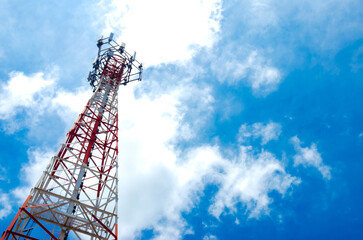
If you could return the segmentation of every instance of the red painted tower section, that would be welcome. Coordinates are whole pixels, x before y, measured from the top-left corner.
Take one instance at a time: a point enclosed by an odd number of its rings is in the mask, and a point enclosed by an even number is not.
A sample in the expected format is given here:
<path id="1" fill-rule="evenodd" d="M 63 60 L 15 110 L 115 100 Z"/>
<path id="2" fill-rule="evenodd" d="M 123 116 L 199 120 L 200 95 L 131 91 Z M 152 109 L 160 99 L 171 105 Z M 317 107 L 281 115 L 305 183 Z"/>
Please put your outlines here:
<path id="1" fill-rule="evenodd" d="M 93 94 L 64 141 L 37 183 L 9 226 L 2 235 L 1 240 L 8 239 L 59 239 L 63 240 L 68 238 L 77 239 L 117 239 L 117 227 L 118 179 L 117 175 L 118 169 L 117 157 L 118 153 L 118 89 L 120 85 L 125 85 L 130 82 L 141 80 L 142 65 L 135 60 L 135 53 L 133 56 L 126 52 L 124 44 L 118 45 L 113 39 L 113 33 L 110 37 L 98 39 L 98 53 L 93 65 L 93 69 L 89 74 L 88 80 L 93 88 Z"/>

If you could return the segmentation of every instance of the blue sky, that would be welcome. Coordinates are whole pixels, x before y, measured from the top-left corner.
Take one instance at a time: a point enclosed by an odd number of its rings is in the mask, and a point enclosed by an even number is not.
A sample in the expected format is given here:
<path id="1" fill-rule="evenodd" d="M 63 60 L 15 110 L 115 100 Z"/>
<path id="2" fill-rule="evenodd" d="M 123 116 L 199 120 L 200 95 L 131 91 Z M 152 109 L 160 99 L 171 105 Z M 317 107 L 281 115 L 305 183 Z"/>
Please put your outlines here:
<path id="1" fill-rule="evenodd" d="M 119 42 L 125 42 L 129 52 L 137 51 L 137 59 L 144 63 L 145 69 L 142 82 L 120 88 L 119 100 L 120 122 L 119 137 L 120 155 L 119 222 L 121 239 L 362 239 L 362 220 L 363 118 L 363 3 L 357 0 L 295 1 L 258 0 L 224 1 L 219 0 L 201 1 L 183 0 L 131 1 L 16 1 L 4 0 L 0 12 L 0 100 L 0 225 L 2 229 L 6 227 L 62 141 L 92 92 L 86 79 L 97 50 L 96 41 L 99 35 L 108 35 L 111 30 Z"/>

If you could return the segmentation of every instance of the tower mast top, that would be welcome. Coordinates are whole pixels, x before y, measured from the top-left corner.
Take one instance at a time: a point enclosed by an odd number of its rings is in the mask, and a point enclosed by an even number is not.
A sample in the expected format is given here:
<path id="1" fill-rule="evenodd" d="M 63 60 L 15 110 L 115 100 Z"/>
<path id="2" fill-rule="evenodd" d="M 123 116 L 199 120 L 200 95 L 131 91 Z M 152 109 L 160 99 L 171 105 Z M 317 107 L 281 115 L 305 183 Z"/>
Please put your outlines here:
<path id="1" fill-rule="evenodd" d="M 97 41 L 98 53 L 93 63 L 93 69 L 89 73 L 88 80 L 94 91 L 96 90 L 100 82 L 100 78 L 103 76 L 107 76 L 117 81 L 121 84 L 125 85 L 130 82 L 135 81 L 141 81 L 142 77 L 143 65 L 136 60 L 136 52 L 132 55 L 128 53 L 125 49 L 125 43 L 119 44 L 113 40 L 114 35 L 112 32 L 109 37 L 105 37 L 101 36 Z M 112 75 L 108 74 L 112 71 Z"/>

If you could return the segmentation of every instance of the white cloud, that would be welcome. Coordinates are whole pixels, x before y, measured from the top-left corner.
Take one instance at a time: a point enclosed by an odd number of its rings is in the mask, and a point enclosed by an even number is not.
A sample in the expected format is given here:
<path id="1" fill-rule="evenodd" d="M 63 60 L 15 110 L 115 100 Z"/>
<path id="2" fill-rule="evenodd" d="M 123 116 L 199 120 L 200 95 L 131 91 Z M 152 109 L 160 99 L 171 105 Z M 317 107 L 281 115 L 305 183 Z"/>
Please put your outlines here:
<path id="1" fill-rule="evenodd" d="M 70 127 L 87 102 L 87 100 L 93 93 L 83 87 L 77 88 L 74 92 L 65 90 L 57 84 L 58 76 L 58 67 L 53 67 L 48 74 L 41 72 L 27 75 L 22 72 L 10 72 L 8 81 L 0 85 L 0 92 L 1 96 L 0 103 L 0 120 L 4 122 L 3 129 L 8 133 L 12 133 L 21 129 L 26 128 L 30 129 L 31 133 L 39 130 L 45 118 L 51 117 L 55 113 L 57 117 L 61 119 L 68 127 Z"/>
<path id="2" fill-rule="evenodd" d="M 261 53 L 256 50 L 252 51 L 233 44 L 224 48 L 221 56 L 211 56 L 210 59 L 212 59 L 211 69 L 217 76 L 219 81 L 231 84 L 238 82 L 243 82 L 247 85 L 252 88 L 254 94 L 258 96 L 265 96 L 276 90 L 282 79 L 282 75 L 279 69 L 273 66 L 268 59 L 265 58 Z M 248 56 L 242 53 L 246 51 L 250 52 Z"/>
<path id="3" fill-rule="evenodd" d="M 4 122 L 7 127 L 5 130 L 10 133 L 22 128 L 26 127 L 33 132 L 40 132 L 45 130 L 41 123 L 54 114 L 61 119 L 70 127 L 86 103 L 87 97 L 91 96 L 90 91 L 80 88 L 73 92 L 69 92 L 59 87 L 55 93 L 57 74 L 57 66 L 46 74 L 40 72 L 33 74 L 27 75 L 22 72 L 10 72 L 8 81 L 1 86 L 0 90 L 2 97 L 0 100 L 0 119 Z M 22 185 L 10 191 L 20 205 L 25 199 L 40 176 L 33 173 L 36 172 L 42 172 L 50 161 L 51 151 L 45 151 L 38 149 L 30 149 L 28 152 L 28 162 L 24 164 L 20 170 Z M 23 116 L 15 121 L 17 115 Z M 0 175 L 0 180 L 3 180 Z M 0 171 L 3 172 L 1 167 Z"/>
<path id="4" fill-rule="evenodd" d="M 209 211 L 217 218 L 228 209 L 229 212 L 233 213 L 237 212 L 237 203 L 242 202 L 250 213 L 250 217 L 257 217 L 263 212 L 268 212 L 270 203 L 273 201 L 268 195 L 269 192 L 274 191 L 284 194 L 291 185 L 300 183 L 300 180 L 285 172 L 285 168 L 270 152 L 262 152 L 256 156 L 254 153 L 251 146 L 241 146 L 241 151 L 239 156 L 234 160 L 226 163 L 221 179 L 221 185 L 215 197 L 213 205 L 210 207 Z"/>
<path id="5" fill-rule="evenodd" d="M 120 214 L 119 223 L 123 227 L 120 231 L 120 237 L 126 239 L 133 239 L 143 228 L 153 228 L 157 235 L 156 239 L 179 239 L 184 232 L 188 230 L 186 223 L 180 212 L 189 210 L 195 203 L 196 192 L 203 190 L 202 177 L 207 173 L 214 161 L 218 161 L 213 149 L 207 147 L 199 149 L 190 153 L 183 159 L 178 159 L 178 153 L 169 142 L 178 134 L 178 128 L 182 116 L 177 107 L 179 103 L 177 91 L 170 95 L 162 95 L 152 100 L 145 96 L 139 99 L 135 99 L 131 88 L 120 88 L 120 103 L 128 103 L 120 105 L 119 132 L 119 141 L 120 151 L 119 155 L 120 171 L 119 175 L 120 181 L 119 210 Z"/>
<path id="6" fill-rule="evenodd" d="M 114 0 L 110 2 L 106 1 L 101 1 L 99 6 L 107 6 L 104 8 L 106 25 L 103 32 L 106 36 L 112 31 L 120 35 L 119 40 L 127 43 L 129 51 L 134 50 L 138 52 L 139 58 L 147 66 L 190 59 L 197 48 L 202 47 L 210 47 L 216 40 L 216 34 L 219 30 L 219 24 L 221 17 L 221 0 L 204 0 L 200 1 L 186 0 L 159 0 L 155 1 L 135 0 L 118 1 Z"/>
<path id="7" fill-rule="evenodd" d="M 40 72 L 27 76 L 21 72 L 11 72 L 9 75 L 9 79 L 6 83 L 1 85 L 0 88 L 1 97 L 0 102 L 0 119 L 4 120 L 13 117 L 20 111 L 25 108 L 36 106 L 38 111 L 43 111 L 44 107 L 41 103 L 45 100 L 52 90 L 55 80 L 52 75 L 45 75 L 44 73 Z"/>
<path id="8" fill-rule="evenodd" d="M 317 168 L 323 176 L 324 178 L 329 179 L 331 178 L 330 167 L 324 164 L 320 154 L 317 149 L 316 143 L 312 143 L 310 147 L 301 147 L 301 142 L 297 136 L 295 136 L 291 138 L 291 142 L 293 143 L 296 153 L 297 152 L 295 156 L 294 157 L 294 166 L 296 166 L 301 165 L 305 167 L 312 166 Z"/>
<path id="9" fill-rule="evenodd" d="M 270 123 L 264 124 L 259 122 L 251 125 L 244 124 L 240 127 L 238 136 L 238 140 L 241 142 L 245 142 L 252 138 L 254 139 L 261 138 L 261 143 L 262 145 L 266 144 L 270 141 L 273 140 L 277 140 L 281 133 L 281 125 L 277 123 L 273 122 L 268 122 Z"/>

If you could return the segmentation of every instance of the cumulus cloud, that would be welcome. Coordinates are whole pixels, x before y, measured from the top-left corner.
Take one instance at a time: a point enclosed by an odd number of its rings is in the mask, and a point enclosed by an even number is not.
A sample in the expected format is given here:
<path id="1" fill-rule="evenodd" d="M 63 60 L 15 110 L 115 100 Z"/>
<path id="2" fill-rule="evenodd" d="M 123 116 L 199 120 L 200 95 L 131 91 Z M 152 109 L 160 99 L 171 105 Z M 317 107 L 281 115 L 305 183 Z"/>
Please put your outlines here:
<path id="1" fill-rule="evenodd" d="M 312 166 L 318 169 L 324 178 L 329 179 L 331 178 L 330 167 L 324 164 L 321 155 L 318 151 L 317 147 L 315 143 L 312 143 L 310 147 L 303 147 L 301 146 L 302 144 L 300 140 L 297 136 L 291 137 L 291 141 L 294 146 L 296 153 L 294 157 L 294 166 L 303 165 L 301 166 L 307 167 Z"/>
<path id="2" fill-rule="evenodd" d="M 265 152 L 255 155 L 250 147 L 242 147 L 239 155 L 233 160 L 223 157 L 219 145 L 209 145 L 196 146 L 182 152 L 174 148 L 173 141 L 180 134 L 178 130 L 183 123 L 182 118 L 187 109 L 181 108 L 183 99 L 177 91 L 151 98 L 144 95 L 136 99 L 130 87 L 120 89 L 119 102 L 124 104 L 120 105 L 119 140 L 120 151 L 119 156 L 120 169 L 119 178 L 119 224 L 124 227 L 120 230 L 120 236 L 125 239 L 132 239 L 138 237 L 143 229 L 154 229 L 155 239 L 180 239 L 185 234 L 193 231 L 183 217 L 182 213 L 188 212 L 199 203 L 199 199 L 208 184 L 214 184 L 220 187 L 209 212 L 217 218 L 223 213 L 225 209 L 230 209 L 230 214 L 235 211 L 237 202 L 241 202 L 249 208 L 251 217 L 257 216 L 264 211 L 268 212 L 269 204 L 273 201 L 268 196 L 268 192 L 275 191 L 284 194 L 291 185 L 298 184 L 299 180 L 286 173 L 282 164 L 269 152 Z"/>
<path id="3" fill-rule="evenodd" d="M 171 62 L 187 60 L 191 58 L 196 49 L 203 47 L 209 47 L 215 42 L 217 38 L 216 34 L 219 30 L 219 26 L 221 18 L 221 0 L 206 1 L 180 0 L 159 0 L 155 1 L 135 0 L 115 1 L 101 1 L 99 6 L 104 6 L 105 18 L 106 25 L 103 31 L 106 36 L 112 31 L 120 35 L 119 40 L 131 45 L 127 48 L 138 51 L 139 58 L 148 66 Z"/>
<path id="4" fill-rule="evenodd" d="M 119 159 L 120 165 L 119 210 L 120 214 L 119 223 L 123 227 L 120 231 L 120 236 L 126 239 L 131 239 L 144 228 L 153 228 L 159 239 L 177 239 L 181 237 L 187 226 L 181 215 L 181 211 L 186 211 L 194 204 L 192 195 L 202 187 L 201 180 L 202 176 L 197 177 L 200 172 L 204 175 L 203 167 L 209 168 L 210 164 L 204 164 L 189 160 L 196 155 L 204 153 L 205 157 L 201 161 L 212 162 L 214 154 L 208 149 L 199 153 L 193 152 L 184 160 L 180 160 L 176 151 L 169 142 L 178 134 L 178 127 L 181 123 L 181 115 L 177 107 L 179 103 L 178 93 L 164 95 L 151 99 L 145 96 L 136 100 L 130 88 L 120 88 L 119 102 L 124 104 L 120 105 L 119 129 L 119 144 L 120 148 Z"/>
<path id="5" fill-rule="evenodd" d="M 9 73 L 9 80 L 4 84 L 0 85 L 0 91 L 1 95 L 0 104 L 0 119 L 4 120 L 15 116 L 18 112 L 22 110 L 36 105 L 37 107 L 38 111 L 43 111 L 43 105 L 39 103 L 44 101 L 50 93 L 55 82 L 54 76 L 48 75 L 43 74 L 45 73 L 39 72 L 28 76 L 21 72 L 14 72 Z"/>
<path id="6" fill-rule="evenodd" d="M 277 140 L 281 133 L 281 126 L 279 123 L 271 122 L 264 124 L 260 122 L 250 125 L 244 124 L 240 127 L 238 136 L 238 140 L 241 142 L 246 142 L 251 138 L 255 139 L 260 138 L 261 138 L 261 144 L 264 145 L 268 143 L 269 141 L 273 140 Z"/>
<path id="7" fill-rule="evenodd" d="M 3 127 L 6 132 L 11 133 L 24 128 L 28 128 L 32 131 L 37 129 L 41 126 L 42 117 L 46 115 L 48 117 L 56 115 L 56 117 L 61 119 L 67 126 L 71 125 L 85 105 L 87 100 L 91 96 L 91 92 L 83 87 L 78 88 L 74 91 L 67 91 L 58 85 L 58 67 L 53 67 L 48 74 L 41 72 L 27 75 L 23 72 L 10 72 L 8 80 L 0 85 L 0 91 L 1 95 L 0 104 L 0 118 L 3 122 Z"/>

